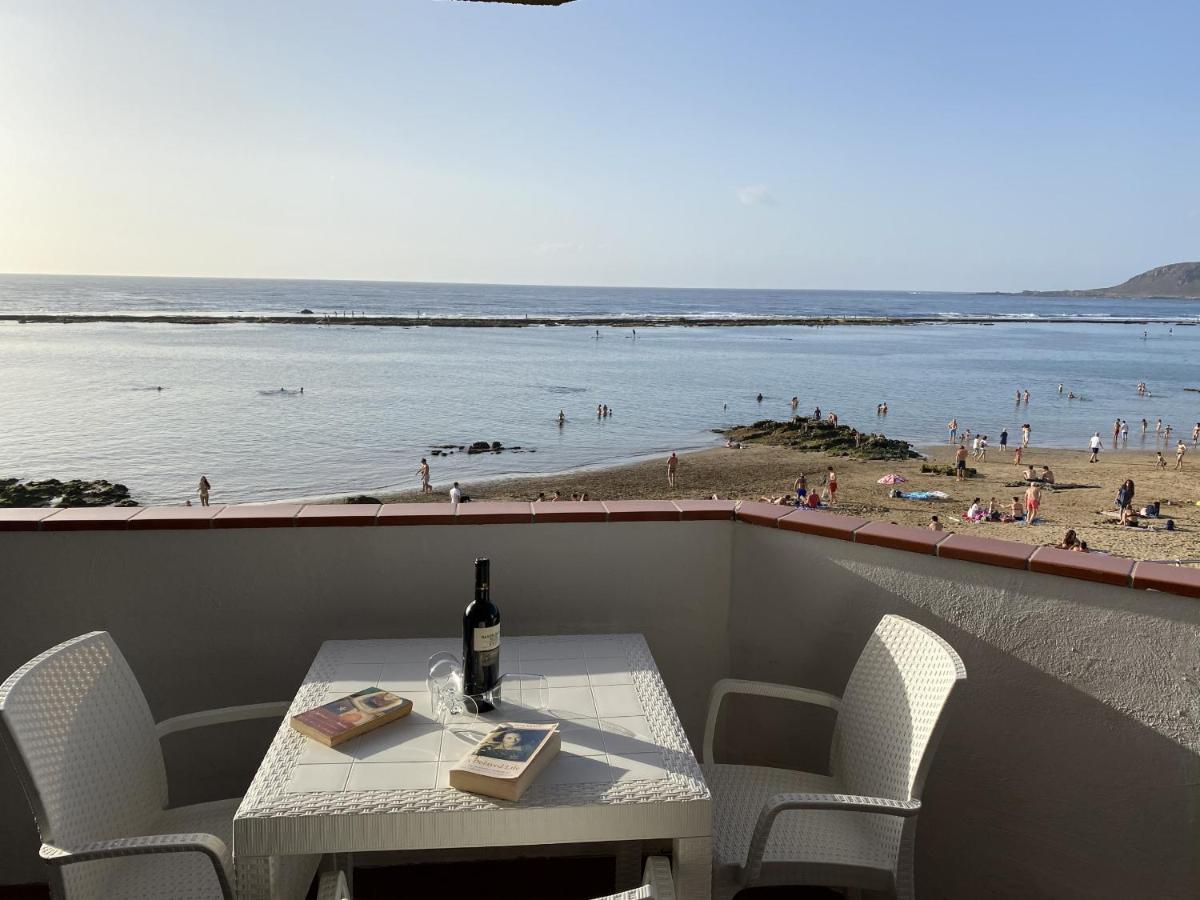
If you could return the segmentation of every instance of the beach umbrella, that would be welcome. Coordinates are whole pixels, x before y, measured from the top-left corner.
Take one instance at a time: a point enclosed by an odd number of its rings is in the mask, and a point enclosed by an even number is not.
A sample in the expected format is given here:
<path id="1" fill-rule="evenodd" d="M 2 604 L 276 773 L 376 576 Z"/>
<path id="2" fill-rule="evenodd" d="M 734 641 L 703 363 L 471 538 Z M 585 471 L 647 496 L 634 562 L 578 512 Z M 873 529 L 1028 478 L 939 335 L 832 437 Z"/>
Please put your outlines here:
<path id="1" fill-rule="evenodd" d="M 907 483 L 907 479 L 901 475 L 896 473 L 891 473 L 884 476 L 877 481 L 878 484 L 891 486 L 898 484 Z"/>

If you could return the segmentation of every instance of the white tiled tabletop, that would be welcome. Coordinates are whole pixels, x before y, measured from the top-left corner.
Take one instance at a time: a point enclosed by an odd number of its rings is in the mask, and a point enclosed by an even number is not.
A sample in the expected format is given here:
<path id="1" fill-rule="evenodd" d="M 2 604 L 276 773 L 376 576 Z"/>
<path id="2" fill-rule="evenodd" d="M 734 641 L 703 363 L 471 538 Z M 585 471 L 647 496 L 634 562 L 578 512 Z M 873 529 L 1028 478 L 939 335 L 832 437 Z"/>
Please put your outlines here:
<path id="1" fill-rule="evenodd" d="M 335 748 L 324 747 L 282 724 L 235 818 L 235 852 L 240 870 L 251 858 L 290 854 L 628 840 L 633 837 L 696 838 L 706 841 L 710 831 L 709 794 L 648 648 L 641 635 L 507 637 L 501 647 L 501 671 L 543 675 L 549 687 L 546 709 L 525 707 L 519 691 L 509 691 L 501 705 L 472 725 L 441 725 L 433 718 L 426 679 L 431 654 L 459 649 L 453 639 L 330 641 L 323 645 L 292 705 L 293 714 L 374 685 L 413 700 L 411 715 Z M 559 721 L 562 751 L 516 804 L 450 789 L 447 772 L 493 724 L 506 721 Z"/>

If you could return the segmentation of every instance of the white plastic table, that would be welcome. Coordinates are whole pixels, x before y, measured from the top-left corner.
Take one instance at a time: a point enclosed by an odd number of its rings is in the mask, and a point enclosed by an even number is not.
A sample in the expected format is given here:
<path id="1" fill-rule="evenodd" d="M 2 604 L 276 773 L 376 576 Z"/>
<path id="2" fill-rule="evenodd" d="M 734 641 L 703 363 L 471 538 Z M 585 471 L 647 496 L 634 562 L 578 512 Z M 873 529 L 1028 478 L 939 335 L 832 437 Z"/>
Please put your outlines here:
<path id="1" fill-rule="evenodd" d="M 502 670 L 545 675 L 549 686 L 549 708 L 539 714 L 507 701 L 483 718 L 493 721 L 560 721 L 562 751 L 516 804 L 461 792 L 448 786 L 448 768 L 471 748 L 460 726 L 442 726 L 433 719 L 426 684 L 427 660 L 436 650 L 457 650 L 453 639 L 330 641 L 323 644 L 292 704 L 291 715 L 373 684 L 414 700 L 410 716 L 335 748 L 327 748 L 295 732 L 284 720 L 235 817 L 233 850 L 241 900 L 270 900 L 269 858 L 290 855 L 479 847 L 484 859 L 489 847 L 672 839 L 678 896 L 706 900 L 711 896 L 711 799 L 702 774 L 642 635 L 506 637 L 502 646 Z"/>

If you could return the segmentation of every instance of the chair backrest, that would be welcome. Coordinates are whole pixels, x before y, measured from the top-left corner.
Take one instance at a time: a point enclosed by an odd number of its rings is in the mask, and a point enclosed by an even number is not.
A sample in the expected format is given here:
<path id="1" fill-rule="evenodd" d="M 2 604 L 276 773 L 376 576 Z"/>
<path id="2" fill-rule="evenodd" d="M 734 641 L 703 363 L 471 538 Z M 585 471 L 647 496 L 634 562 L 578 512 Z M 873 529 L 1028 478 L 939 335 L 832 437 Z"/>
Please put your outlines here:
<path id="1" fill-rule="evenodd" d="M 940 732 L 940 716 L 955 685 L 966 678 L 965 668 L 957 653 L 940 637 L 919 624 L 898 616 L 887 615 L 879 622 L 856 663 L 843 695 L 832 744 L 831 767 L 849 793 L 900 800 L 919 798 Z"/>
<path id="2" fill-rule="evenodd" d="M 141 834 L 167 803 L 167 783 L 163 759 L 149 707 L 132 671 L 107 632 L 93 632 L 59 644 L 21 667 L 0 686 L 0 735 L 9 751 L 34 814 L 43 841 L 66 847 L 89 840 Z"/>

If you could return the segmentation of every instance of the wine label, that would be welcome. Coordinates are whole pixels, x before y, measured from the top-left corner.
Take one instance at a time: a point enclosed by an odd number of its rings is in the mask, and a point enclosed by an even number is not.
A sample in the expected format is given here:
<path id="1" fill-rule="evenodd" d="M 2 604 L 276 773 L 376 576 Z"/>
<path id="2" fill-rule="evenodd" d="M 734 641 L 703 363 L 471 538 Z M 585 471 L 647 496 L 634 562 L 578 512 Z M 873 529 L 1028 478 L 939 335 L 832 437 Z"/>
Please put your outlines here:
<path id="1" fill-rule="evenodd" d="M 482 652 L 498 650 L 500 643 L 500 626 L 496 625 L 488 628 L 473 628 L 473 650 L 477 652 Z"/>

